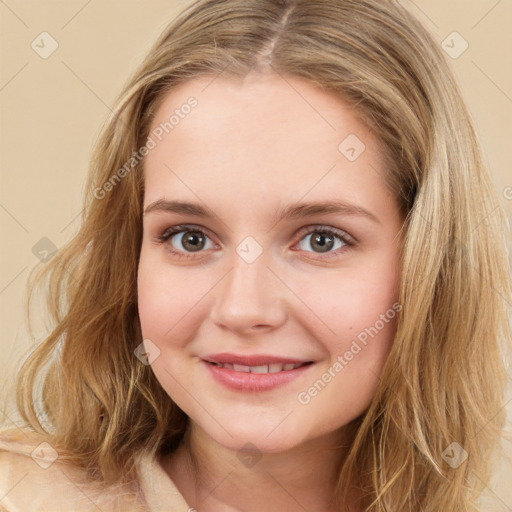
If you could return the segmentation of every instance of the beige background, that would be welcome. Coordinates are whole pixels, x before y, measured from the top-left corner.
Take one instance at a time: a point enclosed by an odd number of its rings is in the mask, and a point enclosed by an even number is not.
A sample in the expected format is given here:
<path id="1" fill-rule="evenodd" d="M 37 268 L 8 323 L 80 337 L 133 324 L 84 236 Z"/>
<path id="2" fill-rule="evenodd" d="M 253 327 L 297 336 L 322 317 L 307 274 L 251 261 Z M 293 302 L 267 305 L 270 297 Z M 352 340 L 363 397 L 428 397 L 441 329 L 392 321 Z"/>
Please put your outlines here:
<path id="1" fill-rule="evenodd" d="M 28 272 L 38 261 L 32 248 L 45 236 L 58 248 L 71 238 L 78 228 L 81 200 L 91 147 L 99 132 L 100 127 L 124 82 L 166 24 L 189 1 L 167 0 L 134 1 L 88 0 L 1 0 L 0 5 L 1 64 L 0 69 L 0 159 L 1 179 L 0 206 L 1 251 L 0 298 L 2 317 L 2 335 L 0 343 L 0 385 L 10 383 L 21 353 L 30 345 L 23 323 L 22 303 Z M 512 45 L 512 2 L 508 0 L 417 0 L 408 3 L 431 30 L 439 44 L 455 30 L 470 44 L 458 59 L 451 59 L 481 135 L 488 160 L 492 167 L 495 187 L 508 215 L 512 219 L 511 135 L 512 121 L 512 78 L 510 52 Z M 512 510 L 512 491 L 506 481 L 512 481 L 512 464 L 504 459 L 488 494 L 497 503 L 486 510 Z M 58 42 L 58 50 L 44 60 L 30 46 L 44 30 Z M 0 409 L 0 422 L 9 423 L 17 421 L 10 403 Z"/>

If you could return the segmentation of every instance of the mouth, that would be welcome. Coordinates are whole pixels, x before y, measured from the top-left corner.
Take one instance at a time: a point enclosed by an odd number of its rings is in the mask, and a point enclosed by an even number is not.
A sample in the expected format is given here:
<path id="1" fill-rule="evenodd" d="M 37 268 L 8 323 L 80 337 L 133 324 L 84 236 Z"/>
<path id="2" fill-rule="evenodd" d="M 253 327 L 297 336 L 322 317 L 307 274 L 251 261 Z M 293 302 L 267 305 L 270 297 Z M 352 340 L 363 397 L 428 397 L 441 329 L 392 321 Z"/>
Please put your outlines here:
<path id="1" fill-rule="evenodd" d="M 262 374 L 277 373 L 294 370 L 301 367 L 313 364 L 313 362 L 309 361 L 302 363 L 271 363 L 263 365 L 259 365 L 251 366 L 239 364 L 214 362 L 206 360 L 207 363 L 214 366 L 223 368 L 237 372 Z"/>
<path id="2" fill-rule="evenodd" d="M 209 371 L 210 376 L 217 382 L 232 390 L 247 392 L 259 392 L 271 390 L 277 387 L 283 386 L 302 376 L 314 365 L 315 361 L 294 359 L 265 355 L 258 355 L 248 356 L 223 353 L 204 357 L 202 361 Z"/>

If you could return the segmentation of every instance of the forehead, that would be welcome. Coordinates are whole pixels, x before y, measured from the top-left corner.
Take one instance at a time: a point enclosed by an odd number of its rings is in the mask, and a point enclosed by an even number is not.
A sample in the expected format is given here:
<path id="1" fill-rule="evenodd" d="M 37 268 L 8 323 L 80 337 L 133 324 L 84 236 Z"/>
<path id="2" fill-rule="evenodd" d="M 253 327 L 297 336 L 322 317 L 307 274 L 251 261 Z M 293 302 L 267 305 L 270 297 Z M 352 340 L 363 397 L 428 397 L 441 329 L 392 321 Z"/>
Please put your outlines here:
<path id="1" fill-rule="evenodd" d="M 174 117 L 171 123 L 175 137 L 193 135 L 196 131 L 208 132 L 209 136 L 201 142 L 215 144 L 226 142 L 223 138 L 228 135 L 235 138 L 243 137 L 245 142 L 249 135 L 258 135 L 253 144 L 260 142 L 282 144 L 287 140 L 315 141 L 322 138 L 327 143 L 332 142 L 336 151 L 340 137 L 348 130 L 354 130 L 365 142 L 371 135 L 355 113 L 333 92 L 323 90 L 314 84 L 302 78 L 273 74 L 262 74 L 256 73 L 247 75 L 244 79 L 227 76 L 202 76 L 181 84 L 165 94 L 153 119 L 151 130 L 157 129 Z M 193 97 L 198 105 L 189 110 L 186 103 Z M 276 128 L 280 137 L 276 142 Z"/>
<path id="2" fill-rule="evenodd" d="M 277 196 L 295 200 L 308 193 L 311 200 L 316 193 L 325 199 L 325 192 L 340 191 L 338 195 L 363 196 L 369 187 L 384 186 L 384 160 L 379 143 L 351 109 L 334 93 L 324 91 L 304 79 L 274 74 L 266 75 L 256 74 L 240 79 L 223 76 L 203 76 L 180 85 L 166 94 L 154 116 L 150 131 L 156 145 L 145 158 L 146 203 L 178 191 L 187 195 L 216 190 L 219 198 L 231 193 L 239 199 Z"/>

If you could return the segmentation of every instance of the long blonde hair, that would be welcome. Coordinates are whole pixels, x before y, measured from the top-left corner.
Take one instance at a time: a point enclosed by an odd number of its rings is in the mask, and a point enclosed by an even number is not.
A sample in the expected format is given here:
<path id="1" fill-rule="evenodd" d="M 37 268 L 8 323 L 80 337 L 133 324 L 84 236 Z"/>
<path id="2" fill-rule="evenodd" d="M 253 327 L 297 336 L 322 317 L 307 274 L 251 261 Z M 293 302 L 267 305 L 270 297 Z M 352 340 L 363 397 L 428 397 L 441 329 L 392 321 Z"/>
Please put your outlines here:
<path id="1" fill-rule="evenodd" d="M 504 241 L 505 221 L 495 195 L 468 110 L 440 47 L 417 19 L 395 0 L 197 0 L 169 25 L 125 87 L 97 143 L 91 163 L 81 228 L 75 238 L 30 277 L 30 298 L 40 286 L 48 291 L 47 303 L 55 325 L 52 333 L 28 356 L 18 377 L 17 406 L 29 426 L 42 433 L 48 432 L 56 448 L 100 482 L 113 483 L 133 479 L 136 460 L 144 453 L 169 453 L 182 441 L 189 419 L 167 396 L 150 369 L 133 355 L 142 340 L 137 309 L 136 274 L 142 234 L 143 159 L 118 172 L 146 142 L 151 121 L 166 91 L 199 75 L 223 73 L 241 78 L 252 70 L 304 78 L 347 101 L 383 145 L 388 163 L 388 181 L 405 215 L 400 302 L 403 307 L 398 320 L 396 338 L 369 410 L 359 419 L 350 450 L 338 474 L 340 501 L 347 489 L 359 489 L 367 512 L 407 510 L 428 512 L 477 510 L 476 498 L 489 480 L 504 421 L 503 400 L 506 374 L 501 343 L 509 343 L 512 337 L 505 306 L 512 294 Z M 454 441 L 470 455 L 455 469 L 442 458 Z"/>

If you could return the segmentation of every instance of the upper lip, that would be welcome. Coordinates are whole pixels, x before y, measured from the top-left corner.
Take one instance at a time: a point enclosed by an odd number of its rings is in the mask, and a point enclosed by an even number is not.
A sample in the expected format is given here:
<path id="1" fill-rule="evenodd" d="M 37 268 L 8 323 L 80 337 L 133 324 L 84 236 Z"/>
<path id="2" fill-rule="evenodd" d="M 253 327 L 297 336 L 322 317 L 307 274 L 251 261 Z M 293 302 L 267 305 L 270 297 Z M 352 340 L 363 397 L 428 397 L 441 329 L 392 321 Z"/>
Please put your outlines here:
<path id="1" fill-rule="evenodd" d="M 250 366 L 259 366 L 278 363 L 281 364 L 299 364 L 313 361 L 308 360 L 284 357 L 264 354 L 250 355 L 240 355 L 228 353 L 219 353 L 205 356 L 202 359 L 209 362 L 220 363 L 226 363 Z"/>

